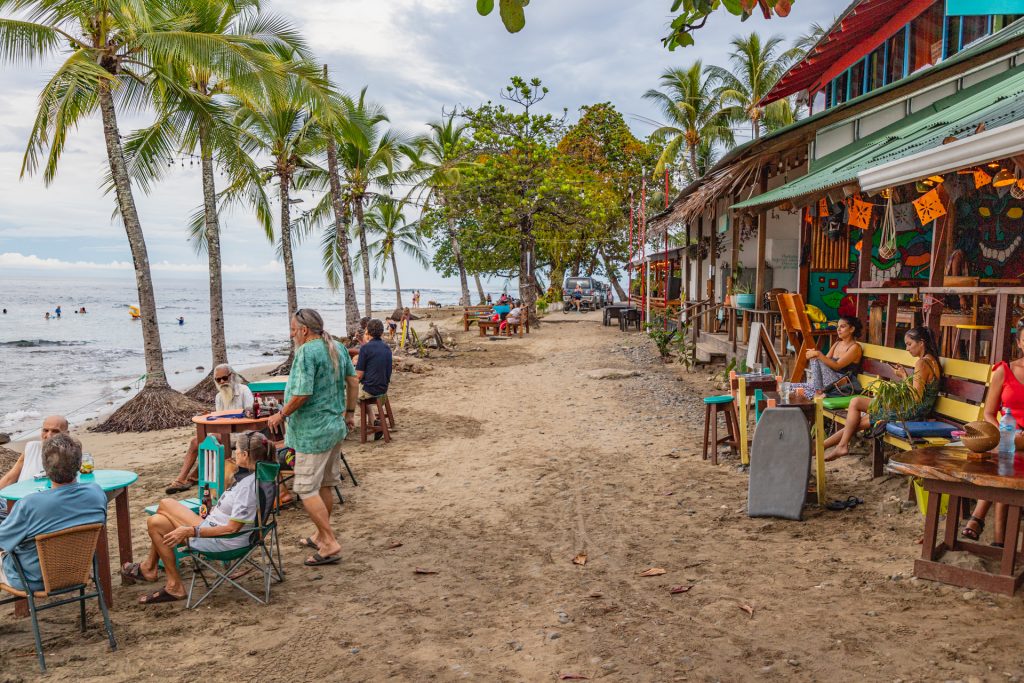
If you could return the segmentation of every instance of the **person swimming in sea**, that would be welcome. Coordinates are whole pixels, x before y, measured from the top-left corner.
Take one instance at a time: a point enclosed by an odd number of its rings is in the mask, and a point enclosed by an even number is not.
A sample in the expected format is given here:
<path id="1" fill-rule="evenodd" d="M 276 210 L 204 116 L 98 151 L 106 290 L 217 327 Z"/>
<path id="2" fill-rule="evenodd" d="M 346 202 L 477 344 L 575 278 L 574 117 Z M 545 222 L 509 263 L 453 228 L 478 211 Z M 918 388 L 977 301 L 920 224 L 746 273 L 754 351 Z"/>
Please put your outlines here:
<path id="1" fill-rule="evenodd" d="M 183 326 L 185 324 L 185 320 L 183 316 L 181 316 L 178 318 L 178 322 L 179 326 Z"/>

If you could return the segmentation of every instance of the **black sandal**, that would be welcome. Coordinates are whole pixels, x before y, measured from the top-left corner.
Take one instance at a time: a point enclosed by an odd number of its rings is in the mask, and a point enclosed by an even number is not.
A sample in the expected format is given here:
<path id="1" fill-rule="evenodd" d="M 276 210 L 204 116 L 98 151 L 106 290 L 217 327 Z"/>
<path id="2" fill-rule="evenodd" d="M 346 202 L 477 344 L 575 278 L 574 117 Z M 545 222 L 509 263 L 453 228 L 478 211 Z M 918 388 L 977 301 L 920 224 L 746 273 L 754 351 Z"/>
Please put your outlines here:
<path id="1" fill-rule="evenodd" d="M 972 515 L 971 516 L 966 526 L 961 530 L 961 534 L 963 537 L 973 541 L 978 541 L 985 528 L 985 520 Z M 976 530 L 968 526 L 971 522 L 976 523 L 978 528 Z"/>

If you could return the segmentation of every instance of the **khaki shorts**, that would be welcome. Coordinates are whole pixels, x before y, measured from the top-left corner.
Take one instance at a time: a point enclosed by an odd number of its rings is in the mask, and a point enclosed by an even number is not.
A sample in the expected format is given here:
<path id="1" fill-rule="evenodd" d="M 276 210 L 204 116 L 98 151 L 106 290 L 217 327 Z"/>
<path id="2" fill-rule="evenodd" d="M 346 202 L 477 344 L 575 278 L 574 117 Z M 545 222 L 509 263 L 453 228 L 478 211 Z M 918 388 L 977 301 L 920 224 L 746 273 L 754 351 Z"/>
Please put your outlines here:
<path id="1" fill-rule="evenodd" d="M 342 444 L 340 440 L 334 447 L 324 452 L 311 454 L 296 452 L 294 470 L 295 474 L 292 484 L 292 491 L 301 498 L 307 498 L 319 494 L 319 489 L 323 487 L 332 487 L 340 484 L 340 456 Z"/>
<path id="2" fill-rule="evenodd" d="M 366 392 L 362 386 L 360 385 L 358 398 L 360 401 L 364 400 L 368 400 L 376 398 L 383 398 L 387 396 L 386 391 L 384 394 L 376 395 L 372 395 Z"/>

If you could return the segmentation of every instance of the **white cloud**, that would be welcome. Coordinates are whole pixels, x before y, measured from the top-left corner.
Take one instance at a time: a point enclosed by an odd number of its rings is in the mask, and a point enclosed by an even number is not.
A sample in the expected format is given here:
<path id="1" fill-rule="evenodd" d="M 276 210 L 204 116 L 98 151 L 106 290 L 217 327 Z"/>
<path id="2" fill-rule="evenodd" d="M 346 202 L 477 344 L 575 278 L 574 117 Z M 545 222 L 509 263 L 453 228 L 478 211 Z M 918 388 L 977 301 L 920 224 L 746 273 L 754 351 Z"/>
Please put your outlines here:
<path id="1" fill-rule="evenodd" d="M 0 268 L 13 269 L 79 271 L 132 271 L 133 266 L 131 262 L 115 261 L 101 263 L 86 261 L 69 261 L 56 258 L 42 258 L 33 254 L 24 254 L 17 252 L 0 252 Z M 156 272 L 183 273 L 205 273 L 207 269 L 206 264 L 194 263 L 173 263 L 164 261 L 151 264 L 151 269 Z M 227 265 L 223 267 L 224 272 L 237 274 L 246 273 L 271 273 L 284 272 L 280 263 L 272 261 L 258 265 Z"/>

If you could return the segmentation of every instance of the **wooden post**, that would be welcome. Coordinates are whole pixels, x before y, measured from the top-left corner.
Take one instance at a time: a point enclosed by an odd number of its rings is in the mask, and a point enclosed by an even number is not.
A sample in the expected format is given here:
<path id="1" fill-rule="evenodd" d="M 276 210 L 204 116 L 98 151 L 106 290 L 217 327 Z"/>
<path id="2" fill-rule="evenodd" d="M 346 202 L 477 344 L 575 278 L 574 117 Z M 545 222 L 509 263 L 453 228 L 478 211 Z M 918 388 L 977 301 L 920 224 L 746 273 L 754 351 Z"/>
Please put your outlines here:
<path id="1" fill-rule="evenodd" d="M 755 292 L 755 308 L 759 308 L 765 294 L 766 262 L 767 208 L 764 208 L 758 215 L 757 266 Z M 764 195 L 768 189 L 768 171 L 766 165 L 761 170 L 759 194 Z"/>
<path id="2" fill-rule="evenodd" d="M 801 222 L 799 252 L 799 258 L 798 291 L 805 301 L 809 300 L 809 283 L 811 259 L 810 257 L 811 249 L 811 233 L 812 224 L 808 221 L 809 213 L 806 207 L 801 210 Z"/>
<path id="3" fill-rule="evenodd" d="M 874 212 L 868 226 L 862 233 L 861 244 L 858 260 L 858 287 L 865 287 L 865 283 L 870 280 L 873 237 L 876 221 Z M 868 324 L 868 309 L 869 299 L 868 295 L 857 294 L 857 316 L 866 328 Z"/>
<path id="4" fill-rule="evenodd" d="M 996 294 L 996 306 L 994 316 L 993 341 L 990 353 L 990 363 L 996 363 L 1003 360 L 1010 360 L 1013 346 L 1010 331 L 1011 326 L 1010 305 L 1010 294 Z"/>
<path id="5" fill-rule="evenodd" d="M 937 187 L 940 199 L 944 203 L 947 213 L 933 222 L 931 260 L 929 278 L 929 287 L 940 287 L 944 286 L 949 240 L 955 218 L 955 203 L 950 199 L 942 184 Z M 928 295 L 932 300 L 924 302 L 927 308 L 927 314 L 924 324 L 931 329 L 933 336 L 937 342 L 941 344 L 941 319 L 945 304 L 944 298 Z"/>
<path id="6" fill-rule="evenodd" d="M 696 284 L 697 300 L 703 300 L 704 281 L 703 280 L 703 255 L 701 250 L 703 235 L 703 212 L 697 217 L 697 243 Z M 696 316 L 696 325 L 693 326 L 693 335 L 694 343 L 696 343 L 698 338 L 702 322 L 703 314 Z"/>
<path id="7" fill-rule="evenodd" d="M 628 248 L 629 260 L 627 266 L 628 281 L 627 298 L 627 306 L 631 304 L 633 296 L 632 287 L 632 270 L 634 254 L 633 244 L 635 213 L 635 209 L 632 190 L 630 190 L 630 212 L 629 235 L 629 250 Z"/>
<path id="8" fill-rule="evenodd" d="M 711 295 L 713 303 L 718 301 L 717 272 L 717 265 L 718 223 L 718 209 L 716 201 L 712 208 L 711 220 L 710 243 L 711 287 Z"/>
<path id="9" fill-rule="evenodd" d="M 681 294 L 684 301 L 692 298 L 691 281 L 691 265 L 689 253 L 689 249 L 691 238 L 690 222 L 688 220 L 685 226 L 684 277 L 684 283 Z"/>

